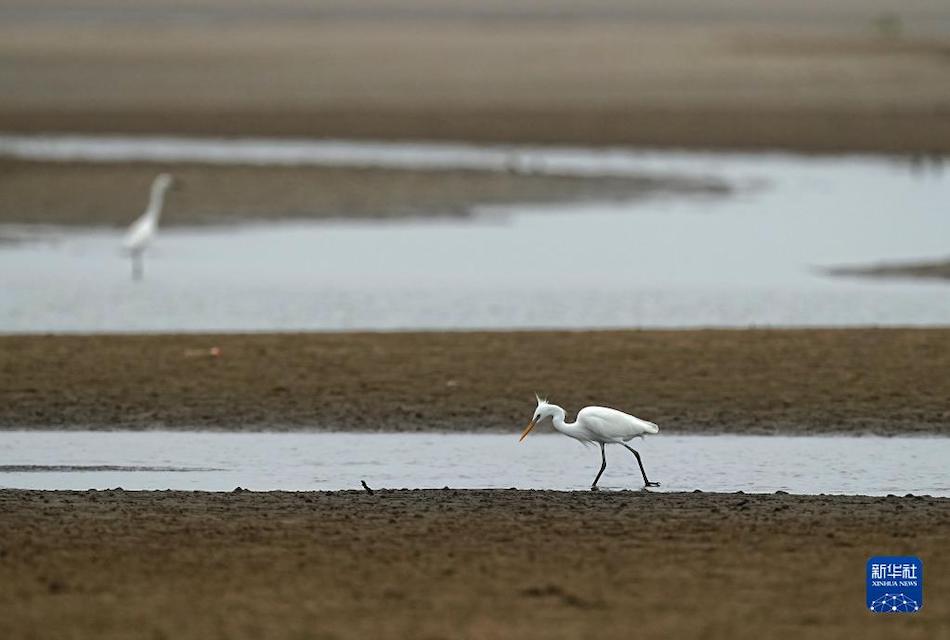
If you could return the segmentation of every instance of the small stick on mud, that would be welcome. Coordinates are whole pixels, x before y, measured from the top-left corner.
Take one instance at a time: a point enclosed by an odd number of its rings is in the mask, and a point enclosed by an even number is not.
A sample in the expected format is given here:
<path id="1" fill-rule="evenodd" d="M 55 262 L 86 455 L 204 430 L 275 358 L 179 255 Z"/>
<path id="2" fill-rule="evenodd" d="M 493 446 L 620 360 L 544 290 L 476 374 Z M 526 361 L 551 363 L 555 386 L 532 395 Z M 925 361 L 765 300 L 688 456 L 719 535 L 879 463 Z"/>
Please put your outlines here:
<path id="1" fill-rule="evenodd" d="M 373 495 L 374 491 L 370 488 L 364 480 L 361 480 L 361 484 L 364 489 L 369 495 Z"/>

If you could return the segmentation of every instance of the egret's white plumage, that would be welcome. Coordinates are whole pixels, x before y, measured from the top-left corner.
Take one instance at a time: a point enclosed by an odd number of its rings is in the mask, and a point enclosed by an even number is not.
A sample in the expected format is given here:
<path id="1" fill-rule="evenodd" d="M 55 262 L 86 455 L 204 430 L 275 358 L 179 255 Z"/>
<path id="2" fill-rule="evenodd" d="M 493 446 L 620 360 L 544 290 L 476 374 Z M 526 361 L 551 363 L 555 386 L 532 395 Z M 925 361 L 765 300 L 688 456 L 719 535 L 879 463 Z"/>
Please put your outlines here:
<path id="1" fill-rule="evenodd" d="M 132 259 L 133 269 L 133 278 L 138 279 L 142 274 L 142 256 L 145 250 L 152 242 L 157 232 L 159 219 L 161 215 L 166 192 L 172 184 L 173 180 L 171 175 L 162 173 L 155 178 L 151 186 L 149 202 L 144 213 L 131 224 L 123 240 L 123 248 L 128 251 Z"/>
<path id="2" fill-rule="evenodd" d="M 648 481 L 639 453 L 624 443 L 636 438 L 659 433 L 659 427 L 653 423 L 612 408 L 597 406 L 588 406 L 578 412 L 576 421 L 572 423 L 565 422 L 566 414 L 564 409 L 537 396 L 538 404 L 532 419 L 523 432 L 519 441 L 523 441 L 535 426 L 547 418 L 551 418 L 554 428 L 561 433 L 586 444 L 594 443 L 600 445 L 602 456 L 602 466 L 593 483 L 591 489 L 597 489 L 597 483 L 606 467 L 605 446 L 609 444 L 618 444 L 632 452 L 636 457 L 646 486 L 658 486 L 658 483 Z"/>

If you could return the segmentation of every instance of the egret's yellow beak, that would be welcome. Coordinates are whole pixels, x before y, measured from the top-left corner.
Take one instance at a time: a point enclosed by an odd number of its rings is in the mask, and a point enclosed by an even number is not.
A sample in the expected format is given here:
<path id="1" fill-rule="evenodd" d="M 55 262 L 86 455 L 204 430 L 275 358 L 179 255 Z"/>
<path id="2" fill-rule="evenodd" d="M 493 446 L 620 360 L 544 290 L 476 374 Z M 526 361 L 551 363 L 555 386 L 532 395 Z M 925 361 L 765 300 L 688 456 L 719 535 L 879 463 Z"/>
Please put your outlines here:
<path id="1" fill-rule="evenodd" d="M 536 425 L 536 420 L 532 419 L 531 421 L 524 430 L 519 440 L 519 442 L 523 441 Z"/>

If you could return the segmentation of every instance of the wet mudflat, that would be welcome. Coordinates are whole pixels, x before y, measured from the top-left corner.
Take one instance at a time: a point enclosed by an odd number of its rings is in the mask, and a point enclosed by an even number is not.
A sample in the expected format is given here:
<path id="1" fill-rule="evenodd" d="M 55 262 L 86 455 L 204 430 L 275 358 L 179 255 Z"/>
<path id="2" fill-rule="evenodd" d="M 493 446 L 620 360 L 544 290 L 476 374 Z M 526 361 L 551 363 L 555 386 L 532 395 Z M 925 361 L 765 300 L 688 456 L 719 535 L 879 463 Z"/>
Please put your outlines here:
<path id="1" fill-rule="evenodd" d="M 919 0 L 894 10 L 883 3 L 839 2 L 831 10 L 822 3 L 776 0 L 766 6 L 744 0 L 662 3 L 607 0 L 573 3 L 533 0 L 516 3 L 414 0 L 366 3 L 283 1 L 264 5 L 218 0 L 183 5 L 171 1 L 50 0 L 0 7 L 0 96 L 0 129 L 11 131 L 117 132 L 457 140 L 723 148 L 917 152 L 950 150 L 946 72 L 948 10 L 943 0 Z"/>
<path id="2" fill-rule="evenodd" d="M 924 497 L 809 496 L 688 493 L 431 490 L 321 493 L 44 492 L 0 491 L 0 627 L 3 637 L 142 638 L 317 638 L 416 637 L 630 638 L 632 633 L 671 637 L 799 637 L 936 638 L 950 613 L 950 601 L 940 577 L 950 570 L 944 548 L 950 529 L 950 500 Z M 865 611 L 863 573 L 868 556 L 883 553 L 919 555 L 930 577 L 924 608 L 914 616 L 883 618 Z"/>
<path id="3" fill-rule="evenodd" d="M 9 429 L 144 429 L 432 431 L 519 431 L 535 406 L 534 392 L 545 393 L 571 415 L 588 404 L 616 406 L 659 424 L 664 434 L 701 433 L 810 433 L 947 434 L 950 390 L 950 331 L 943 329 L 844 329 L 840 330 L 664 331 L 188 335 L 108 336 L 0 336 L 0 425 Z M 189 357 L 213 346 L 220 347 L 221 357 Z"/>

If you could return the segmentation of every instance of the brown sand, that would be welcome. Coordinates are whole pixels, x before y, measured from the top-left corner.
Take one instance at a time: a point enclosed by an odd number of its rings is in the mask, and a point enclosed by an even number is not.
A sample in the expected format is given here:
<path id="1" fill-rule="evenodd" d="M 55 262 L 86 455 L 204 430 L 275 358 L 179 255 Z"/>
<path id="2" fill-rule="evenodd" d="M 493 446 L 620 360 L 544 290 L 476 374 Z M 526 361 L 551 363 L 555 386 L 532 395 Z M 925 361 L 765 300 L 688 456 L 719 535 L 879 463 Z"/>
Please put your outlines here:
<path id="1" fill-rule="evenodd" d="M 184 4 L 170 0 L 44 0 L 32 3 L 0 3 L 0 130 L 265 135 L 644 145 L 819 151 L 949 152 L 950 148 L 950 5 L 943 0 L 922 0 L 897 6 L 889 0 L 775 0 L 765 5 L 754 0 L 636 0 L 490 2 L 410 0 L 401 3 L 286 0 L 264 3 L 203 0 Z"/>
<path id="2" fill-rule="evenodd" d="M 117 639 L 262 638 L 746 638 L 944 638 L 950 618 L 950 558 L 945 550 L 950 531 L 950 500 L 925 497 L 860 497 L 624 492 L 619 493 L 433 490 L 319 493 L 44 492 L 0 491 L 0 637 L 11 640 L 31 638 Z M 923 609 L 914 615 L 884 616 L 865 610 L 864 577 L 866 559 L 877 554 L 914 554 L 923 559 L 926 578 Z"/>
<path id="3" fill-rule="evenodd" d="M 620 407 L 660 424 L 665 433 L 703 432 L 770 433 L 870 432 L 950 434 L 950 329 L 845 329 L 841 330 L 657 331 L 96 336 L 0 336 L 0 425 L 7 428 L 336 429 L 377 430 L 497 430 L 518 432 L 534 409 L 534 391 L 543 392 L 572 412 L 589 403 Z M 221 348 L 221 357 L 186 357 L 187 349 Z"/>
<path id="4" fill-rule="evenodd" d="M 0 223 L 22 223 L 125 226 L 144 209 L 150 183 L 159 172 L 170 171 L 178 180 L 163 213 L 162 224 L 167 226 L 248 221 L 336 218 L 379 219 L 412 216 L 463 216 L 472 213 L 475 207 L 516 203 L 561 203 L 588 200 L 631 200 L 673 193 L 684 195 L 712 195 L 729 193 L 727 184 L 711 179 L 632 177 L 582 177 L 485 171 L 432 171 L 307 167 L 265 167 L 186 164 L 96 164 L 0 160 Z"/>

